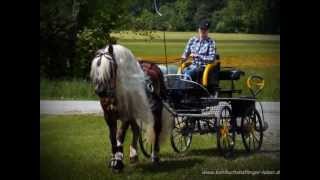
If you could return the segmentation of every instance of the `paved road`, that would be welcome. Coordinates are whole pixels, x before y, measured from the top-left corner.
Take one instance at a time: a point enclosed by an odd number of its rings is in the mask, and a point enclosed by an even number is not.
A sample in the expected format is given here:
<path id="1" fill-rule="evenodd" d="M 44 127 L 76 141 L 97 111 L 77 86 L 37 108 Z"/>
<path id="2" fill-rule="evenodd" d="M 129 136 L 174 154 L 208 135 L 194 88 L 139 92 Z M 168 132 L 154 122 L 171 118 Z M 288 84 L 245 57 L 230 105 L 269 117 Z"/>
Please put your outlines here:
<path id="1" fill-rule="evenodd" d="M 98 114 L 102 114 L 102 111 L 100 105 L 98 101 L 66 101 L 46 100 L 40 100 L 40 114 L 92 114 L 90 113 Z M 262 102 L 263 107 L 266 114 L 269 113 L 276 114 L 280 113 L 280 103 L 278 102 Z"/>
<path id="2" fill-rule="evenodd" d="M 98 114 L 102 115 L 102 111 L 100 105 L 98 101 L 68 101 L 40 100 L 40 114 L 52 114 L 56 115 L 61 114 Z M 275 151 L 280 153 L 280 102 L 262 102 L 264 110 L 265 119 L 269 124 L 269 128 L 264 134 L 264 142 L 261 150 L 270 151 Z"/>

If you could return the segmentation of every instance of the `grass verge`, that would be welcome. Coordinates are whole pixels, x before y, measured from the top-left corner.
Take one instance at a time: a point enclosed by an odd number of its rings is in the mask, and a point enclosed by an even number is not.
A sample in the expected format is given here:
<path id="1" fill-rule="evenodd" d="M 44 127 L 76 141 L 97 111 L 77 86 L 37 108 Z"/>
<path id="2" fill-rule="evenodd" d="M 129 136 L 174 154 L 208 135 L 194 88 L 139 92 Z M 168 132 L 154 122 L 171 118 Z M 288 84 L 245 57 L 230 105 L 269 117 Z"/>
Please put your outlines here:
<path id="1" fill-rule="evenodd" d="M 131 140 L 131 133 L 129 130 L 124 144 L 125 166 L 124 171 L 120 174 L 115 174 L 107 167 L 106 162 L 109 158 L 111 151 L 108 135 L 108 129 L 105 122 L 101 116 L 86 115 L 70 116 L 56 116 L 42 115 L 40 119 L 40 175 L 41 179 L 75 179 L 79 180 L 86 179 L 176 179 L 258 179 L 280 179 L 280 175 L 210 175 L 202 174 L 203 171 L 228 170 L 231 171 L 269 171 L 280 170 L 280 153 L 261 152 L 253 154 L 244 153 L 244 148 L 238 138 L 234 159 L 225 159 L 219 154 L 216 148 L 216 139 L 215 135 L 194 135 L 191 147 L 187 153 L 183 155 L 176 154 L 172 149 L 168 138 L 161 147 L 161 152 L 162 164 L 158 167 L 153 167 L 148 159 L 144 158 L 139 150 L 140 163 L 134 166 L 128 163 L 129 144 Z"/>

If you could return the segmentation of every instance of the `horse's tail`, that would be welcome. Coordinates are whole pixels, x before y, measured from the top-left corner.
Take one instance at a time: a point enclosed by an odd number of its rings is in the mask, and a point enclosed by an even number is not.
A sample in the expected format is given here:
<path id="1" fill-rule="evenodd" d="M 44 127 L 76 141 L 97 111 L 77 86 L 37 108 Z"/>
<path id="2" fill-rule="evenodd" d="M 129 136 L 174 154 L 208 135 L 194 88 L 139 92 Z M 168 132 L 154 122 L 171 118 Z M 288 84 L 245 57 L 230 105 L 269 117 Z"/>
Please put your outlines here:
<path id="1" fill-rule="evenodd" d="M 119 45 L 114 45 L 112 46 L 107 46 L 108 52 L 116 60 L 117 66 L 117 80 L 116 82 L 117 86 L 116 93 L 117 99 L 117 103 L 120 112 L 120 116 L 125 117 L 133 118 L 141 129 L 145 130 L 147 134 L 152 135 L 153 133 L 148 131 L 154 127 L 154 121 L 145 90 L 144 81 L 144 73 L 141 69 L 136 59 L 130 50 L 123 46 Z"/>
<path id="2" fill-rule="evenodd" d="M 165 99 L 166 93 L 166 88 L 164 84 L 164 78 L 162 73 L 160 69 L 156 64 L 145 62 L 140 62 L 142 69 L 152 82 L 153 86 L 153 89 L 151 93 L 152 94 L 149 98 L 151 105 L 151 107 L 152 111 L 156 111 L 156 112 L 160 111 L 160 114 L 156 113 L 152 115 L 159 116 L 161 116 L 161 120 L 156 117 L 155 116 L 154 120 L 158 119 L 160 124 L 161 123 L 160 127 L 161 127 L 159 140 L 161 144 L 171 133 L 171 132 L 173 125 L 173 117 L 168 110 L 164 108 L 164 106 L 161 101 Z M 147 134 L 147 135 L 149 142 L 155 142 L 154 140 L 155 136 L 155 132 L 150 130 Z M 157 128 L 159 127 L 154 127 Z"/>
<path id="3" fill-rule="evenodd" d="M 171 133 L 173 126 L 174 118 L 170 112 L 162 105 L 161 113 L 161 117 L 160 121 L 161 125 L 161 129 L 159 137 L 159 142 L 160 144 L 164 142 Z M 155 128 L 150 126 L 150 125 L 152 124 L 147 124 L 148 126 L 143 127 L 143 130 L 146 132 L 145 135 L 144 135 L 148 143 L 152 144 L 156 141 L 155 140 L 156 135 Z M 155 117 L 154 120 L 156 119 Z"/>
<path id="4" fill-rule="evenodd" d="M 161 120 L 162 126 L 160 134 L 160 143 L 163 143 L 170 134 L 171 136 L 171 132 L 174 124 L 173 125 L 174 119 L 174 118 L 170 112 L 163 106 L 162 109 L 162 118 Z"/>

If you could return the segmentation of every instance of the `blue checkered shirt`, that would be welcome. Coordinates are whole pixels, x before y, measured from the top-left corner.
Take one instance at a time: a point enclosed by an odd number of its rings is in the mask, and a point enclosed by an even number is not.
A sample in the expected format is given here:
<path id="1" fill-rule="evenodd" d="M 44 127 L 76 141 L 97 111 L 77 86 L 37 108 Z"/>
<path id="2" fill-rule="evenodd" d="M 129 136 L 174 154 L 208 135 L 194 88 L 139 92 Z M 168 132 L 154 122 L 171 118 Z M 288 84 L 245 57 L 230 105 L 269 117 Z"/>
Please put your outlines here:
<path id="1" fill-rule="evenodd" d="M 191 38 L 190 38 L 185 48 L 182 58 L 187 58 L 191 53 L 200 55 L 196 59 L 195 57 L 192 63 L 195 64 L 201 65 L 203 66 L 214 61 L 215 59 L 216 50 L 215 41 L 208 37 L 207 39 L 199 40 L 201 39 L 195 36 Z"/>

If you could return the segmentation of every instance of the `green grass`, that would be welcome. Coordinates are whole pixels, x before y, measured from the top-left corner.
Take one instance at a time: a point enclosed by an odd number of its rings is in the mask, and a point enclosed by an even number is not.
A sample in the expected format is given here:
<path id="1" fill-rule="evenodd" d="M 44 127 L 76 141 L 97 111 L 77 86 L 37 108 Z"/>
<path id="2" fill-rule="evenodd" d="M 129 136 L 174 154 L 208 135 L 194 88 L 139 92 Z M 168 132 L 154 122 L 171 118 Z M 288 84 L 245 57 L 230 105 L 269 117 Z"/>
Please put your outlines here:
<path id="1" fill-rule="evenodd" d="M 271 35 L 253 34 L 233 33 L 209 33 L 209 36 L 214 38 L 216 40 L 233 40 L 237 41 L 241 40 L 250 41 L 258 40 L 273 41 L 279 41 L 280 39 L 280 35 Z M 192 36 L 197 35 L 197 32 L 165 32 L 167 41 L 168 40 L 175 41 L 179 40 L 183 41 L 187 40 Z M 143 36 L 137 35 L 130 31 L 120 31 L 122 32 L 112 33 L 111 32 L 111 36 L 113 36 L 119 39 L 132 40 L 143 40 L 147 39 L 147 36 Z M 155 40 L 162 40 L 163 38 L 163 32 L 157 31 L 152 35 L 155 37 Z"/>
<path id="2" fill-rule="evenodd" d="M 224 56 L 237 56 L 260 55 L 275 55 L 279 54 L 280 50 L 280 45 L 278 41 L 271 42 L 259 41 L 253 41 L 255 42 L 248 41 L 244 42 L 244 41 L 237 42 L 233 41 L 225 41 L 221 42 L 217 41 L 217 51 L 221 56 L 222 60 Z M 120 40 L 118 43 L 123 45 L 129 48 L 136 56 L 145 57 L 163 57 L 164 60 L 164 46 L 163 42 L 156 42 L 158 41 L 153 42 L 135 41 L 130 41 Z M 183 52 L 184 48 L 185 48 L 186 42 L 167 42 L 167 55 L 170 56 L 180 57 Z"/>
<path id="3" fill-rule="evenodd" d="M 252 74 L 259 74 L 263 76 L 267 82 L 261 98 L 264 100 L 280 100 L 280 36 L 278 35 L 241 34 L 231 33 L 210 33 L 210 36 L 216 40 L 218 50 L 217 50 L 220 55 L 222 65 L 233 66 L 245 71 L 247 75 Z M 67 80 L 51 81 L 44 79 L 40 79 L 40 99 L 87 99 L 92 100 L 97 99 L 89 82 L 81 80 Z M 145 37 L 135 35 L 131 32 L 123 31 L 119 33 L 112 33 L 112 36 L 119 38 L 118 43 L 128 47 L 134 54 L 134 55 L 143 59 L 159 61 L 164 63 L 165 61 L 163 44 L 162 40 L 163 34 L 162 32 L 157 32 L 154 40 L 150 41 L 143 40 Z M 167 44 L 167 53 L 169 61 L 176 58 L 180 57 L 187 41 L 192 36 L 197 34 L 194 32 L 166 32 Z M 244 90 L 244 94 L 248 94 L 244 82 L 246 77 L 236 84 Z"/>
<path id="4" fill-rule="evenodd" d="M 213 38 L 217 44 L 218 51 L 222 57 L 227 56 L 231 56 L 262 55 L 279 54 L 280 50 L 280 36 L 278 35 L 245 34 L 227 33 L 209 33 L 209 36 Z M 148 40 L 148 37 L 144 36 L 135 35 L 133 32 L 124 31 L 120 33 L 114 33 L 111 35 L 118 38 L 118 43 L 127 46 L 137 56 L 153 56 L 151 57 L 158 56 L 164 57 L 163 32 L 156 32 L 154 36 L 156 38 L 151 41 Z M 167 56 L 179 56 L 181 55 L 186 44 L 190 37 L 197 35 L 196 32 L 166 32 L 167 50 Z"/>
<path id="5" fill-rule="evenodd" d="M 40 99 L 53 100 L 51 99 L 66 100 L 97 100 L 97 96 L 95 95 L 92 87 L 90 82 L 81 80 L 74 80 L 70 81 L 68 80 L 50 81 L 46 79 L 42 79 L 40 82 Z M 280 65 L 274 65 L 264 68 L 253 68 L 247 67 L 239 68 L 245 72 L 245 76 L 235 83 L 237 89 L 242 89 L 243 91 L 241 95 L 251 95 L 246 85 L 246 80 L 248 76 L 256 74 L 262 76 L 265 80 L 265 87 L 262 92 L 258 97 L 260 99 L 266 101 L 280 101 Z M 229 81 L 221 81 L 220 85 L 223 88 L 228 88 L 230 83 Z"/>
<path id="6" fill-rule="evenodd" d="M 252 154 L 248 154 L 244 152 L 244 148 L 239 140 L 237 143 L 234 159 L 226 159 L 217 153 L 215 135 L 198 135 L 194 136 L 191 147 L 186 155 L 182 155 L 176 154 L 172 149 L 168 139 L 161 147 L 161 151 L 160 155 L 163 162 L 158 168 L 152 166 L 149 159 L 144 158 L 140 151 L 139 153 L 140 163 L 135 166 L 128 164 L 128 149 L 131 138 L 131 131 L 128 132 L 124 146 L 125 164 L 125 170 L 120 174 L 115 174 L 106 166 L 106 162 L 109 158 L 111 151 L 108 135 L 108 130 L 106 124 L 101 116 L 88 115 L 76 116 L 54 116 L 42 115 L 40 119 L 40 173 L 41 179 L 51 179 L 55 180 L 60 179 L 146 179 L 227 179 L 253 179 L 258 177 L 262 179 L 280 179 L 279 175 L 237 175 L 202 175 L 202 170 L 209 170 L 213 171 L 218 170 L 280 170 L 280 153 L 273 153 L 263 152 Z"/>
<path id="7" fill-rule="evenodd" d="M 82 99 L 93 100 L 97 99 L 97 97 L 94 93 L 93 87 L 91 85 L 89 81 L 77 79 L 71 80 L 50 80 L 46 79 L 42 78 L 44 79 L 40 79 L 40 99 L 44 99 L 51 100 L 49 99 L 69 100 Z"/>

